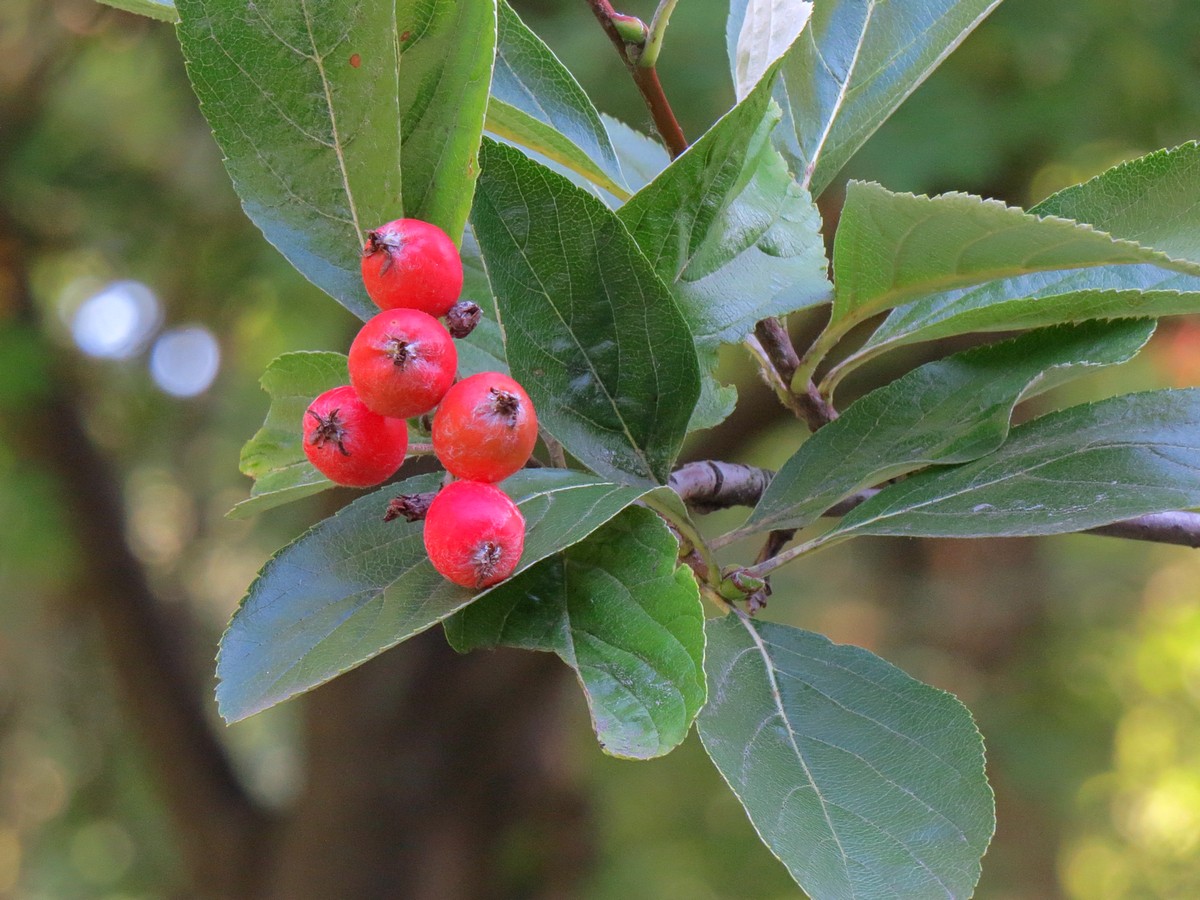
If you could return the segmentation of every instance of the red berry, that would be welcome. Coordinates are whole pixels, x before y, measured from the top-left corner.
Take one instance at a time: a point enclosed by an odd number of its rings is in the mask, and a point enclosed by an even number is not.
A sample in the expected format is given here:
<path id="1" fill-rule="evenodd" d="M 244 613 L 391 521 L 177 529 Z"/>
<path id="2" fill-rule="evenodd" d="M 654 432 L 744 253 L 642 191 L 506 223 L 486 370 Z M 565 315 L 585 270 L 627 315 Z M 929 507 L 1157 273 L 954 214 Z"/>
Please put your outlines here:
<path id="1" fill-rule="evenodd" d="M 424 544 L 434 568 L 447 579 L 462 586 L 477 589 L 490 586 L 508 577 L 515 570 L 523 550 L 526 520 L 509 497 L 493 485 L 470 481 L 458 481 L 444 487 L 431 502 L 425 519 Z"/>
<path id="2" fill-rule="evenodd" d="M 457 367 L 457 350 L 447 330 L 433 317 L 421 311 L 409 309 L 395 309 L 381 312 L 366 323 L 353 341 L 349 353 L 349 371 L 351 384 L 368 408 L 383 416 L 399 418 L 418 416 L 431 411 L 439 402 L 453 383 Z"/>
<path id="3" fill-rule="evenodd" d="M 463 280 L 463 269 L 458 250 L 448 235 L 435 225 L 415 219 L 398 219 L 368 233 L 361 262 L 363 281 L 369 296 L 381 309 L 404 308 L 417 309 L 436 317 L 444 316 L 460 296 Z"/>
<path id="4" fill-rule="evenodd" d="M 397 471 L 403 462 L 407 448 L 407 428 L 404 419 L 387 418 L 369 410 L 350 386 L 342 386 L 324 392 L 310 404 L 304 416 L 302 427 L 304 451 L 310 462 L 323 474 L 339 485 L 366 487 L 381 483 Z"/>
<path id="5" fill-rule="evenodd" d="M 528 460 L 537 441 L 538 427 L 534 407 L 527 394 L 515 380 L 501 373 L 489 372 L 474 375 L 456 384 L 446 393 L 433 419 L 432 441 L 435 454 L 449 472 L 459 478 L 487 482 L 500 481 L 522 468 Z"/>

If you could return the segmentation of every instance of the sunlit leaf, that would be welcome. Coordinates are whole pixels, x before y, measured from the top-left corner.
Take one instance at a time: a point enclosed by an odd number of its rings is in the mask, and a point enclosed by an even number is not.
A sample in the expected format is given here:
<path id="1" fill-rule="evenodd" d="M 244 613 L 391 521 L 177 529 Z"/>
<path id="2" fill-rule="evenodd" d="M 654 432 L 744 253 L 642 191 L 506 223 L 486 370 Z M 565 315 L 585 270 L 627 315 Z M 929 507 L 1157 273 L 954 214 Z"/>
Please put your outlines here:
<path id="1" fill-rule="evenodd" d="M 1051 217 L 1040 217 L 994 201 L 957 193 L 930 197 L 892 193 L 875 184 L 851 183 L 835 240 L 834 261 L 836 289 L 832 321 L 843 332 L 851 323 L 918 297 L 972 284 L 1042 272 L 1094 268 L 1102 279 L 1105 265 L 1142 263 L 1200 276 L 1200 264 L 1172 259 L 1164 254 L 1129 241 L 1117 239 L 1088 225 Z"/>
<path id="2" fill-rule="evenodd" d="M 890 2 L 886 0 L 816 0 L 810 13 L 798 0 L 733 0 L 726 35 L 736 84 L 743 58 L 758 60 L 777 49 L 780 41 L 771 41 L 765 31 L 769 27 L 786 36 L 795 33 L 798 19 L 811 15 L 797 40 L 783 57 L 782 76 L 775 95 L 787 113 L 777 141 L 802 183 L 817 197 L 860 146 L 997 5 L 1001 0 L 924 0 L 920 2 Z M 783 22 L 770 20 L 768 13 L 787 17 Z M 755 16 L 745 32 L 746 18 Z"/>
<path id="3" fill-rule="evenodd" d="M 340 0 L 314 7 L 311 0 L 266 4 L 235 0 L 180 0 L 178 34 L 190 79 L 222 152 L 235 188 L 249 217 L 301 273 L 365 320 L 374 310 L 362 287 L 359 260 L 365 231 L 405 214 L 436 223 L 457 239 L 469 210 L 494 48 L 495 0 L 402 0 L 395 4 L 369 4 Z"/>
<path id="4" fill-rule="evenodd" d="M 860 350 L 839 367 L 844 372 L 891 348 L 963 333 L 1012 330 L 1086 319 L 1189 314 L 1200 310 L 1200 278 L 1149 265 L 1122 266 L 1086 270 L 1031 274 L 938 294 L 895 309 Z M 1116 167 L 1087 182 L 1065 189 L 1032 209 L 1031 214 L 1060 216 L 1089 224 L 1118 238 L 1131 240 L 1178 259 L 1200 262 L 1200 144 L 1190 143 L 1174 149 L 1159 151 Z"/>

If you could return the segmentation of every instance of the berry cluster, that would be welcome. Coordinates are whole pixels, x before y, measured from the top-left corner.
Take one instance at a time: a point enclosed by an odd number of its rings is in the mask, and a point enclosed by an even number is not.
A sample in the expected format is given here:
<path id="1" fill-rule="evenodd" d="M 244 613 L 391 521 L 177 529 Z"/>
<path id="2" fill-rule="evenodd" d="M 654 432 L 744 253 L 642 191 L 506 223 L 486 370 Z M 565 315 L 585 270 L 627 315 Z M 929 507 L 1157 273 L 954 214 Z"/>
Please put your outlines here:
<path id="1" fill-rule="evenodd" d="M 457 352 L 453 339 L 467 336 L 481 317 L 478 305 L 458 301 L 464 277 L 459 251 L 441 228 L 415 219 L 399 219 L 370 232 L 362 256 L 362 276 L 368 295 L 383 310 L 364 325 L 349 348 L 350 384 L 324 392 L 309 405 L 302 425 L 304 450 L 312 465 L 337 484 L 365 488 L 382 482 L 399 470 L 408 450 L 407 418 L 425 415 L 436 407 L 432 425 L 432 451 L 455 479 L 410 518 L 425 517 L 424 542 L 433 565 L 445 578 L 466 587 L 481 588 L 500 582 L 514 571 L 523 549 L 525 521 L 512 499 L 494 485 L 526 465 L 537 439 L 537 418 L 530 398 L 517 382 L 502 373 L 484 372 L 456 382 Z"/>

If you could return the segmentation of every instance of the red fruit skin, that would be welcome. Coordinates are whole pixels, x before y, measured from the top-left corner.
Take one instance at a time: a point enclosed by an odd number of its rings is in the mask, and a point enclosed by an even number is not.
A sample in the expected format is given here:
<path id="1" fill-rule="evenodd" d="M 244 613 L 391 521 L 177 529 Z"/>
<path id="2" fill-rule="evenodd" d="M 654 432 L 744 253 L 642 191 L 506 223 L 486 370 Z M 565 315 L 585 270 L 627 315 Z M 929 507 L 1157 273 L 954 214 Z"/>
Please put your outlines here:
<path id="1" fill-rule="evenodd" d="M 387 418 L 367 409 L 350 385 L 325 391 L 308 406 L 302 421 L 303 448 L 309 461 L 323 474 L 337 484 L 355 487 L 367 487 L 381 483 L 396 472 L 404 461 L 408 442 L 407 425 L 403 419 Z"/>
<path id="2" fill-rule="evenodd" d="M 491 484 L 469 481 L 456 481 L 444 487 L 430 504 L 424 523 L 424 544 L 434 568 L 445 578 L 464 587 L 480 589 L 497 583 L 512 575 L 524 550 L 525 520 L 516 505 L 505 493 Z"/>
<path id="3" fill-rule="evenodd" d="M 538 436 L 537 416 L 528 395 L 515 380 L 501 373 L 489 372 L 476 374 L 452 386 L 442 400 L 433 420 L 432 441 L 435 454 L 447 470 L 458 478 L 486 482 L 500 481 L 522 468 L 530 457 Z"/>
<path id="4" fill-rule="evenodd" d="M 420 310 L 435 317 L 444 316 L 458 299 L 463 285 L 463 269 L 458 249 L 448 235 L 435 225 L 416 219 L 397 219 L 369 232 L 361 262 L 362 277 L 368 294 L 381 309 L 407 308 Z"/>
<path id="5" fill-rule="evenodd" d="M 453 340 L 444 326 L 430 315 L 413 309 L 394 309 L 381 312 L 366 323 L 352 342 L 349 353 L 349 372 L 351 384 L 367 407 L 380 415 L 402 419 L 422 415 L 432 410 L 441 400 L 454 381 L 457 368 L 457 351 Z"/>

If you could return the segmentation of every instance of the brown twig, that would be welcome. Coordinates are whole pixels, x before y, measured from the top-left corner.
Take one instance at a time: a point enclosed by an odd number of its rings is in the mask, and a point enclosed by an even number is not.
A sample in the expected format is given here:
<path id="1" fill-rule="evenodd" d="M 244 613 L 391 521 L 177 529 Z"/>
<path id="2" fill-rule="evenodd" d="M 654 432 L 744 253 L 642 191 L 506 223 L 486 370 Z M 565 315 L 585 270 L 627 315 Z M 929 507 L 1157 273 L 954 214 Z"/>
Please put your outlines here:
<path id="1" fill-rule="evenodd" d="M 668 483 L 692 510 L 701 513 L 739 506 L 753 507 L 776 473 L 769 470 L 747 465 L 707 460 L 688 463 L 673 473 Z M 1081 531 L 1080 533 L 1183 546 L 1200 550 L 1200 512 L 1174 511 L 1148 514 Z M 844 498 L 822 514 L 828 517 L 840 517 L 880 492 L 878 488 L 868 488 Z M 770 533 L 782 536 L 784 531 Z"/>
<path id="2" fill-rule="evenodd" d="M 836 409 L 821 394 L 810 378 L 803 393 L 792 390 L 791 386 L 800 361 L 784 322 L 777 318 L 771 317 L 760 321 L 755 325 L 755 336 L 768 360 L 774 368 L 787 394 L 787 404 L 804 422 L 814 432 L 838 417 Z"/>
<path id="3" fill-rule="evenodd" d="M 665 95 L 655 67 L 651 66 L 639 66 L 630 54 L 628 45 L 615 26 L 613 19 L 620 16 L 608 0 L 586 0 L 625 64 L 649 111 L 660 135 L 672 158 L 676 158 L 688 148 L 688 142 Z"/>

